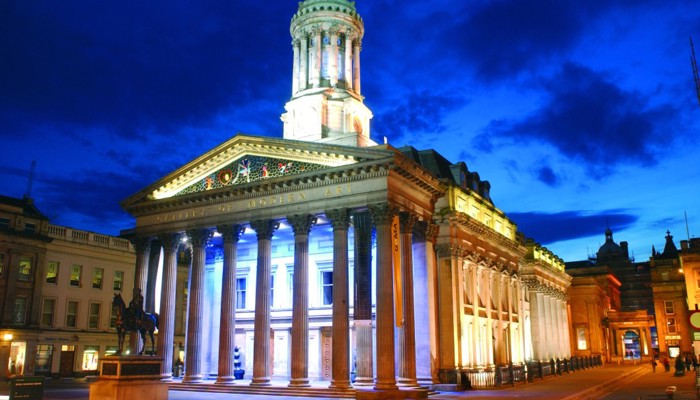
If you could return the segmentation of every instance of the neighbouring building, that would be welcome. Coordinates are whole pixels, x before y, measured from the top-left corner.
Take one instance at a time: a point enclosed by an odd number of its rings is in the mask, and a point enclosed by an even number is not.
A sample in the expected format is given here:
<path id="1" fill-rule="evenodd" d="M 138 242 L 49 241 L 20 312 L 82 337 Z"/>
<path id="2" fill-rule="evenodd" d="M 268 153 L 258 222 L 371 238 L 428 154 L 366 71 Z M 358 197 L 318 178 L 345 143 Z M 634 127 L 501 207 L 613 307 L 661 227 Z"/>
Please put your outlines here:
<path id="1" fill-rule="evenodd" d="M 125 239 L 50 224 L 48 218 L 38 210 L 32 199 L 0 196 L 0 311 L 0 380 L 12 375 L 41 375 L 57 377 L 70 377 L 96 374 L 100 357 L 115 352 L 117 343 L 111 306 L 114 293 L 123 291 L 130 293 L 133 285 L 135 254 L 129 242 Z"/>

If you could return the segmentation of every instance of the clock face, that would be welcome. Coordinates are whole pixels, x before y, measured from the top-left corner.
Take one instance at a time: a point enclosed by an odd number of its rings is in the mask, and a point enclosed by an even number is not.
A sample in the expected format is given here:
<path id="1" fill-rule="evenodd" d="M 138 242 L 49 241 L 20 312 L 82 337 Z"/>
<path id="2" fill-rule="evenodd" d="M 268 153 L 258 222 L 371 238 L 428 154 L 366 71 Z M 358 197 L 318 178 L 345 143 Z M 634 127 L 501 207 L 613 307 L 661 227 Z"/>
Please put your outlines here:
<path id="1" fill-rule="evenodd" d="M 355 116 L 353 120 L 353 125 L 356 133 L 361 134 L 362 134 L 363 130 L 362 122 L 361 122 L 359 117 L 357 116 Z"/>

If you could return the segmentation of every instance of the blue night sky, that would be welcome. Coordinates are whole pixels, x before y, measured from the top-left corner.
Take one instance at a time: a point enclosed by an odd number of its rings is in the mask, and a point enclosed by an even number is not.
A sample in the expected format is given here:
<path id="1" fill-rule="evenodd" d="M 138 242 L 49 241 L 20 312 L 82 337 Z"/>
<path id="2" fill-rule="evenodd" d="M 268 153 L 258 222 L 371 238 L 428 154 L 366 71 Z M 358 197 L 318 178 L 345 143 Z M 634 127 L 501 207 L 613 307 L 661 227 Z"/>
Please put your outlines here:
<path id="1" fill-rule="evenodd" d="M 603 243 L 606 225 L 611 226 L 616 242 L 626 240 L 638 261 L 648 259 L 652 245 L 662 250 L 666 230 L 670 230 L 676 241 L 687 238 L 685 212 L 691 237 L 700 235 L 700 111 L 691 69 L 689 39 L 692 35 L 700 47 L 700 8 L 696 0 L 533 1 L 359 0 L 356 5 L 365 22 L 362 58 L 362 90 L 367 106 L 373 111 L 372 132 L 376 142 L 435 149 L 453 162 L 461 160 L 491 183 L 494 203 L 519 225 L 519 229 L 567 261 L 584 259 Z M 282 137 L 280 116 L 291 93 L 292 52 L 289 22 L 297 7 L 297 0 L 255 1 L 164 1 L 136 2 L 11 0 L 0 3 L 0 138 L 4 155 L 0 159 L 1 194 L 20 198 L 26 193 L 32 159 L 37 161 L 31 196 L 54 224 L 114 235 L 134 225 L 134 219 L 121 210 L 118 202 L 238 133 Z"/>

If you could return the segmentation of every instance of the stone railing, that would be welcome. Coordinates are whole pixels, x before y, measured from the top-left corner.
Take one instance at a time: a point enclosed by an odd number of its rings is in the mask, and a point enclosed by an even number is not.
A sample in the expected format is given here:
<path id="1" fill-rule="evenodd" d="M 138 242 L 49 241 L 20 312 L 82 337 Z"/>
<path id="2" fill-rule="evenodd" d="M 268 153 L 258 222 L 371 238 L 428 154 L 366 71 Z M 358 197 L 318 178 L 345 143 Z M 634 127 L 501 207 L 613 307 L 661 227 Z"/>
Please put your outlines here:
<path id="1" fill-rule="evenodd" d="M 124 251 L 134 251 L 131 243 L 127 240 L 122 238 L 85 231 L 70 228 L 56 225 L 48 225 L 48 236 L 53 238 L 60 239 L 70 242 L 79 243 L 101 247 Z"/>

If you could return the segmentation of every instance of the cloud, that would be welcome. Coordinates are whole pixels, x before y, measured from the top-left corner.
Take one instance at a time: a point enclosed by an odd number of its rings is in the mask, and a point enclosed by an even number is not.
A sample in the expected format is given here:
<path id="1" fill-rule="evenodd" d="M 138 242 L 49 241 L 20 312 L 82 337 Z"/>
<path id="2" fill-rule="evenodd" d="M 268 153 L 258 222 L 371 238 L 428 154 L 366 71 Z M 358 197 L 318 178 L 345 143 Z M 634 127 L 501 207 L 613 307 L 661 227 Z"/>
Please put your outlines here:
<path id="1" fill-rule="evenodd" d="M 561 241 L 588 237 L 598 235 L 603 239 L 605 230 L 608 226 L 615 232 L 629 227 L 639 219 L 638 215 L 631 214 L 623 210 L 612 209 L 591 213 L 584 211 L 567 211 L 555 213 L 533 212 L 515 213 L 508 213 L 508 217 L 518 225 L 519 231 L 523 232 L 525 236 L 545 245 Z"/>
<path id="2" fill-rule="evenodd" d="M 548 98 L 541 107 L 521 120 L 497 121 L 491 123 L 477 138 L 475 143 L 486 149 L 493 147 L 492 141 L 502 140 L 508 142 L 528 141 L 543 142 L 551 145 L 569 159 L 583 162 L 589 172 L 599 179 L 612 172 L 616 166 L 629 163 L 648 167 L 657 163 L 660 150 L 672 143 L 673 137 L 667 133 L 677 116 L 677 110 L 668 104 L 652 105 L 649 98 L 639 93 L 624 90 L 616 85 L 604 74 L 579 65 L 567 63 L 556 76 L 542 82 Z"/>

